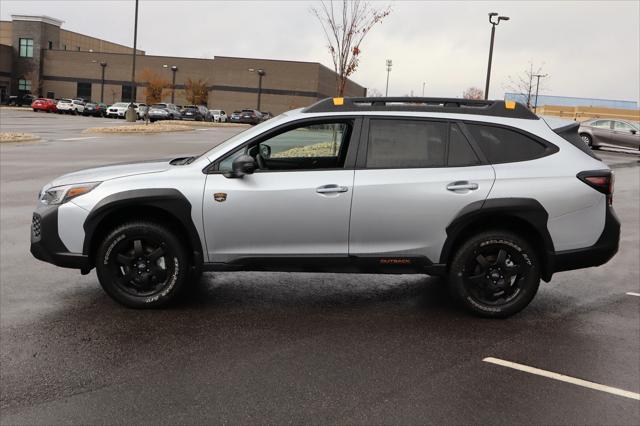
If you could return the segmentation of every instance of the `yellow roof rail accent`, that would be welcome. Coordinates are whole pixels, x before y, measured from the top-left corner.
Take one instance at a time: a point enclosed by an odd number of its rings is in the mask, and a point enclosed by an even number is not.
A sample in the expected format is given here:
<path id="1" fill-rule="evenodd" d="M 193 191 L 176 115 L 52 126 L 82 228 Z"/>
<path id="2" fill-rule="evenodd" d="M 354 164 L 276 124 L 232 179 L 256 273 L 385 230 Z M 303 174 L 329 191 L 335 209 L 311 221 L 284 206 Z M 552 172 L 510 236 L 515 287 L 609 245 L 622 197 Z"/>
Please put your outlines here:
<path id="1" fill-rule="evenodd" d="M 516 109 L 516 102 L 514 101 L 505 101 L 505 108 L 508 109 L 512 110 Z"/>
<path id="2" fill-rule="evenodd" d="M 340 97 L 334 97 L 333 100 L 333 104 L 336 106 L 342 106 L 344 103 L 344 98 Z"/>

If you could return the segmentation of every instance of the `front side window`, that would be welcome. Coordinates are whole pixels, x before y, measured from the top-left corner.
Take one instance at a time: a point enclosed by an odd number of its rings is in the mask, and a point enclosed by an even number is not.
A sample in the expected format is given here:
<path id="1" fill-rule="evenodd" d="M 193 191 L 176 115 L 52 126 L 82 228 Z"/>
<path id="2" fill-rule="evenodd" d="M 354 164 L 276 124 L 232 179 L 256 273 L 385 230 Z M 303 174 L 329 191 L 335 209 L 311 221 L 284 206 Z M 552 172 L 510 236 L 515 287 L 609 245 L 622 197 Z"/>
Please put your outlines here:
<path id="1" fill-rule="evenodd" d="M 21 79 L 19 79 L 19 82 L 18 87 L 19 91 L 30 92 L 31 92 L 31 80 Z"/>
<path id="2" fill-rule="evenodd" d="M 625 122 L 619 121 L 614 121 L 614 130 L 621 131 L 625 131 L 630 132 L 628 131 L 634 130 L 633 126 Z"/>
<path id="3" fill-rule="evenodd" d="M 19 41 L 19 56 L 21 57 L 32 58 L 33 56 L 33 39 L 25 38 L 20 38 Z"/>
<path id="4" fill-rule="evenodd" d="M 446 151 L 447 123 L 441 122 L 434 122 L 406 120 L 377 119 L 370 122 L 369 137 L 366 164 L 367 168 L 411 168 L 444 167 L 446 163 L 445 155 Z"/>
<path id="5" fill-rule="evenodd" d="M 219 171 L 226 172 L 232 169 L 233 160 L 245 152 L 254 157 L 258 165 L 259 170 L 270 171 L 301 170 L 334 169 L 343 167 L 346 156 L 352 126 L 349 122 L 304 125 L 284 132 L 249 147 L 237 151 L 223 160 L 219 166 Z"/>

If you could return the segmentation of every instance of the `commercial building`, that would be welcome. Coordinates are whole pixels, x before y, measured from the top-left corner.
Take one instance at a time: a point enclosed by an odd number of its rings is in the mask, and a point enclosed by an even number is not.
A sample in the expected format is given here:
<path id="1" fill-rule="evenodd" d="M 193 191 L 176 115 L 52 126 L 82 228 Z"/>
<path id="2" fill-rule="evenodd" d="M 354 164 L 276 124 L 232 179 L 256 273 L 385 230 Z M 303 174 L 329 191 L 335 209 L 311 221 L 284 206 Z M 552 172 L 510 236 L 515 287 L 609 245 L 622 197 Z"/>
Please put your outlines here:
<path id="1" fill-rule="evenodd" d="M 12 21 L 0 21 L 0 96 L 4 99 L 10 94 L 30 93 L 51 98 L 82 98 L 111 103 L 130 100 L 133 95 L 138 102 L 145 102 L 145 78 L 152 76 L 167 83 L 162 95 L 162 101 L 183 104 L 189 103 L 186 90 L 189 80 L 205 83 L 209 108 L 219 108 L 229 111 L 245 108 L 254 108 L 275 113 L 308 105 L 318 100 L 335 94 L 335 73 L 320 63 L 228 57 L 205 59 L 148 55 L 139 49 L 136 58 L 136 88 L 132 91 L 131 80 L 133 48 L 62 29 L 63 21 L 45 16 L 12 15 Z M 365 96 L 367 89 L 349 80 L 345 92 L 347 96 Z"/>

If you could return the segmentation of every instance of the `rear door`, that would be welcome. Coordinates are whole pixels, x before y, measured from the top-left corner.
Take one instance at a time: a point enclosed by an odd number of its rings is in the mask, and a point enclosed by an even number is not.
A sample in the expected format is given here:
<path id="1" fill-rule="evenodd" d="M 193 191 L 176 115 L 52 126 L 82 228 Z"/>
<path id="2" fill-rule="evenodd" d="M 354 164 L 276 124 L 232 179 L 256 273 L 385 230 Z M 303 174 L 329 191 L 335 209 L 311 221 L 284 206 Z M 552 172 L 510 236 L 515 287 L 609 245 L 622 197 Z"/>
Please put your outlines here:
<path id="1" fill-rule="evenodd" d="M 351 256 L 392 258 L 413 257 L 425 257 L 436 264 L 439 260 L 440 252 L 446 238 L 446 227 L 466 205 L 486 198 L 494 181 L 494 172 L 492 167 L 480 160 L 482 154 L 472 147 L 465 132 L 458 123 L 445 121 L 397 118 L 370 118 L 365 125 L 367 132 L 364 136 L 358 156 L 358 164 L 355 172 L 349 243 L 349 252 Z"/>

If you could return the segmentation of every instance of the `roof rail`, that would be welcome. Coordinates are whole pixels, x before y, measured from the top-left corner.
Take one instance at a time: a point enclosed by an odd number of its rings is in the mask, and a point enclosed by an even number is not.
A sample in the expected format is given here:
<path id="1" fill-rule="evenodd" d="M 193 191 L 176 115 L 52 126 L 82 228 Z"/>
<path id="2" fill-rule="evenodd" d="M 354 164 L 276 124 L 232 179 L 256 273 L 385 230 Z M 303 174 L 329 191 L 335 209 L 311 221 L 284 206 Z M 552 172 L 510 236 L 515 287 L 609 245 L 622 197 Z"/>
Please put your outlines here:
<path id="1" fill-rule="evenodd" d="M 481 115 L 525 119 L 540 119 L 522 104 L 512 101 L 492 100 L 477 100 L 457 98 L 404 97 L 346 97 L 344 98 L 327 98 L 319 101 L 303 110 L 302 113 L 331 112 L 404 111 L 427 112 L 437 112 Z"/>

